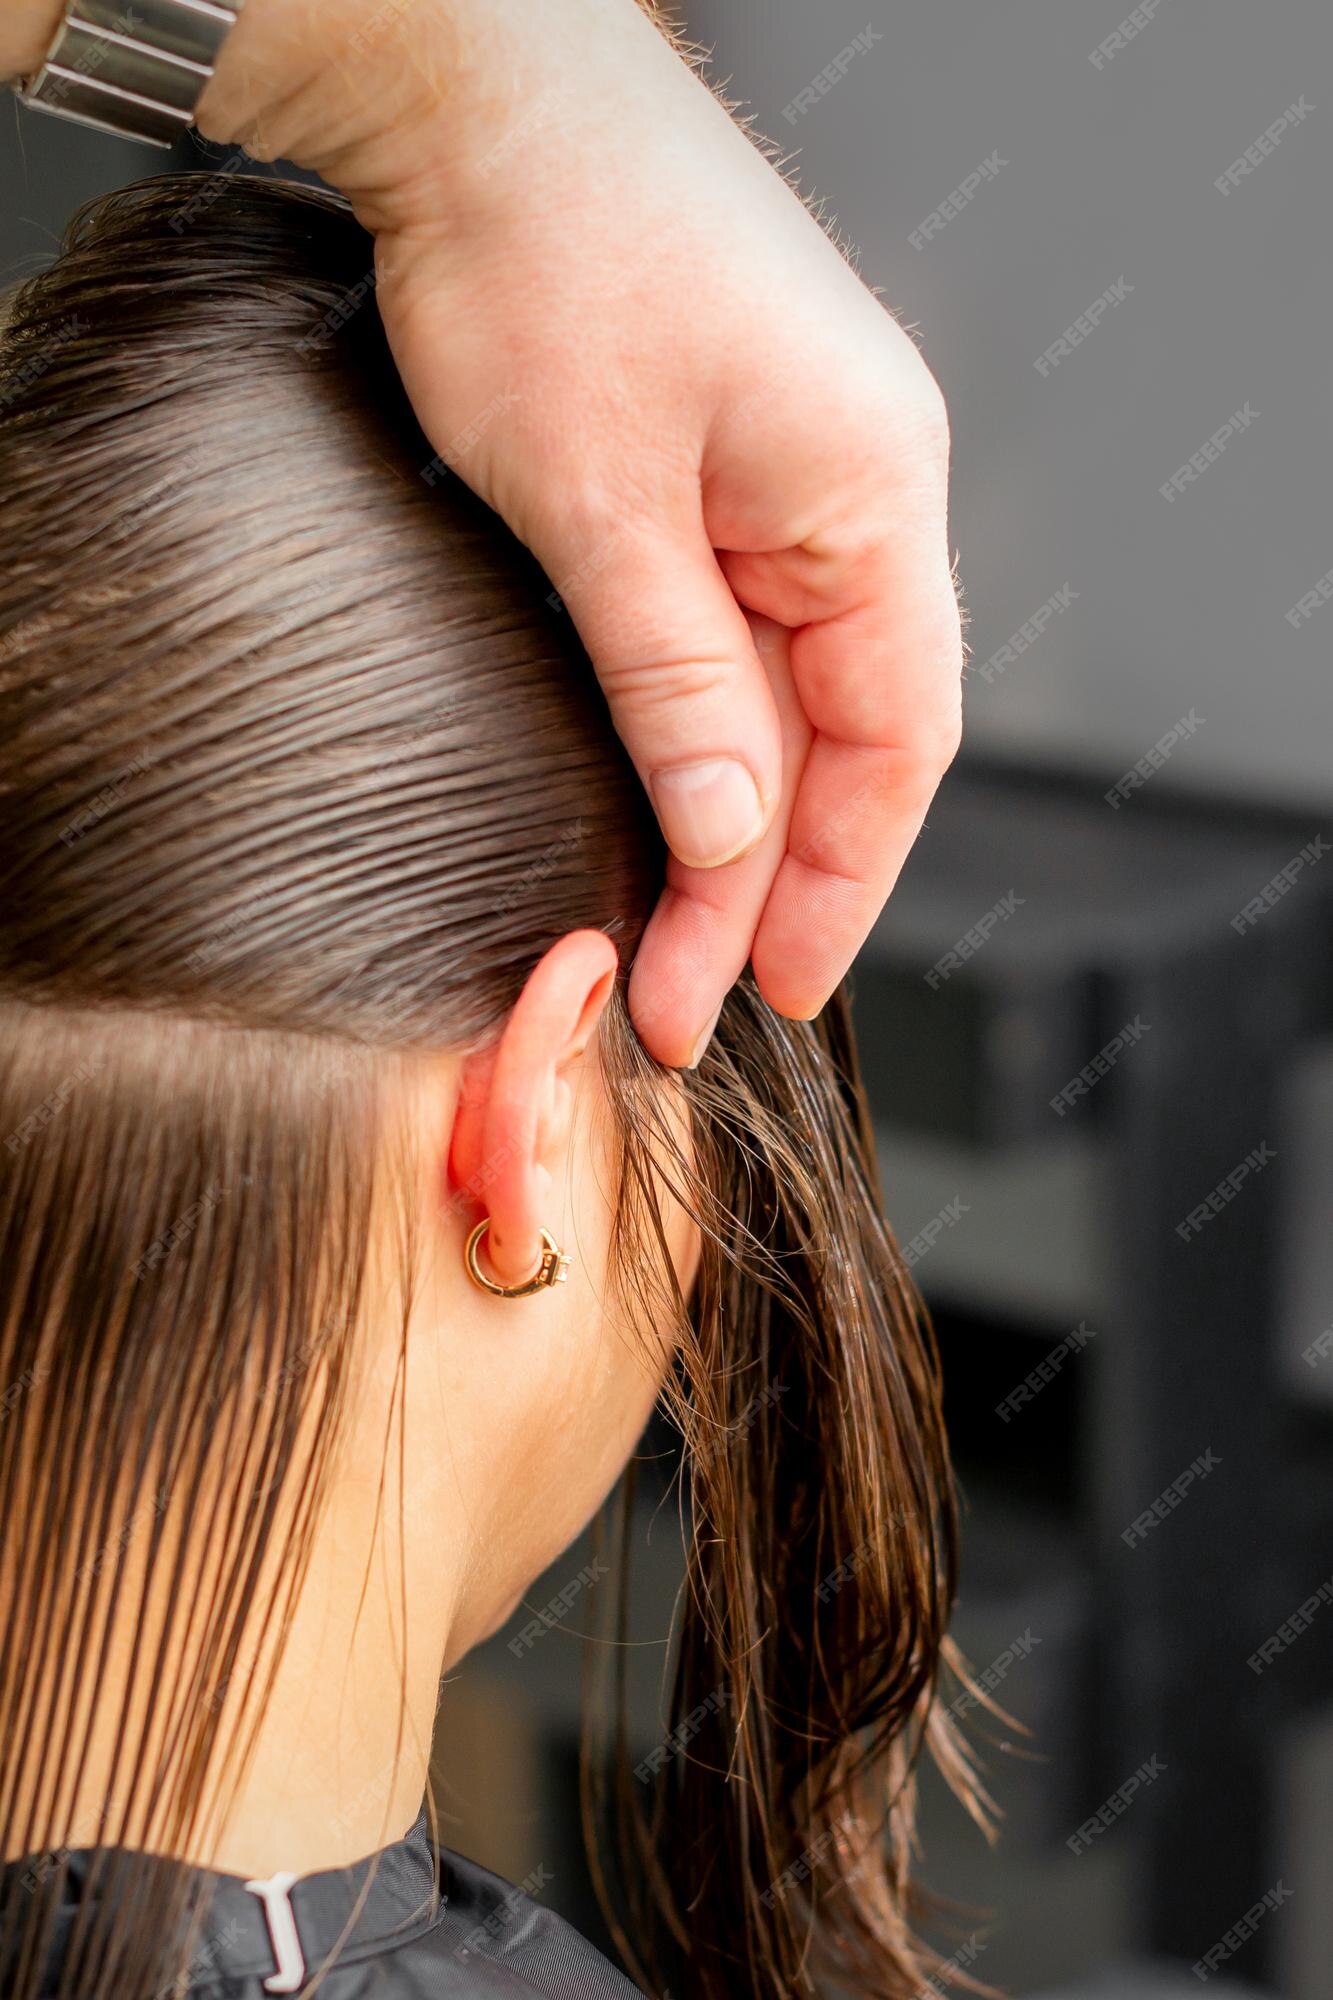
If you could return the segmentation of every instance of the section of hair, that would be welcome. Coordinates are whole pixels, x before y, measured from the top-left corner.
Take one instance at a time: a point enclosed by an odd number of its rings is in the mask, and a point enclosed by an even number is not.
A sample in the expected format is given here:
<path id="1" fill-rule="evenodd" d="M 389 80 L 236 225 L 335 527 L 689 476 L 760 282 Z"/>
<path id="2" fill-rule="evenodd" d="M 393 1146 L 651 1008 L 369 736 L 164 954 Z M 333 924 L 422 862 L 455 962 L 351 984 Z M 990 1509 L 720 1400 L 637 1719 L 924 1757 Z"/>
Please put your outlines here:
<path id="1" fill-rule="evenodd" d="M 472 1045 L 498 1025 L 545 948 L 572 928 L 605 928 L 628 967 L 662 874 L 660 842 L 567 614 L 503 526 L 434 457 L 407 409 L 377 320 L 370 242 L 335 198 L 266 181 L 164 176 L 84 210 L 58 263 L 18 291 L 0 347 L 0 997 L 0 1384 L 25 1383 L 0 1429 L 4 1540 L 0 1563 L 0 1840 L 6 1853 L 172 1838 L 218 1810 L 268 1674 L 350 1385 L 388 1072 L 399 1050 Z M 704 1065 L 683 1079 L 692 1143 L 677 1145 L 665 1079 L 634 1040 L 620 988 L 601 1036 L 624 1148 L 616 1273 L 628 1299 L 667 1285 L 657 1213 L 665 1176 L 700 1219 L 705 1252 L 671 1397 L 685 1439 L 690 1588 L 682 1608 L 673 1722 L 683 1752 L 627 1788 L 596 1851 L 631 1864 L 605 1891 L 640 1977 L 709 2000 L 839 1991 L 907 1999 L 939 1963 L 911 1939 L 912 1768 L 927 1736 L 955 1782 L 968 1782 L 934 1702 L 954 1575 L 954 1518 L 931 1339 L 884 1227 L 843 999 L 814 1027 L 776 1020 L 747 981 L 729 1000 Z M 103 2000 L 158 1992 L 188 1963 L 188 1918 L 166 1900 L 115 1906 L 111 1932 L 79 1939 L 62 1992 Z M 135 1691 L 97 1828 L 71 1826 L 69 1809 L 116 1619 L 135 1641 Z M 0 1921 L 6 1992 L 30 2000 L 60 1888 L 59 1860 Z M 216 1694 L 244 1668 L 242 1719 Z M 209 1590 L 173 1590 L 207 1556 Z"/>
<path id="2" fill-rule="evenodd" d="M 0 728 L 6 747 L 0 842 L 0 981 L 54 998 L 165 1007 L 386 1040 L 466 1039 L 504 1013 L 540 948 L 588 918 L 608 925 L 640 900 L 656 846 L 568 617 L 551 610 L 542 573 L 458 478 L 427 486 L 430 450 L 416 431 L 384 348 L 372 292 L 335 330 L 327 322 L 371 264 L 368 240 L 330 200 L 240 181 L 192 215 L 188 182 L 173 177 L 105 199 L 74 224 L 66 256 L 18 295 L 4 347 L 5 400 L 0 409 L 7 561 L 0 610 Z"/>

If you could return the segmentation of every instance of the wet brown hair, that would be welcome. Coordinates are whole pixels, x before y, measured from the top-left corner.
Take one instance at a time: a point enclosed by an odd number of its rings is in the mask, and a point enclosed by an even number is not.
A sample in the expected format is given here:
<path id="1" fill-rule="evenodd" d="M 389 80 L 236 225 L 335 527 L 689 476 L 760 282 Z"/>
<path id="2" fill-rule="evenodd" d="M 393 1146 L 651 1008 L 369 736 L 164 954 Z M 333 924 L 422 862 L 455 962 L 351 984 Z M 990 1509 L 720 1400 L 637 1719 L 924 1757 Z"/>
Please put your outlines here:
<path id="1" fill-rule="evenodd" d="M 661 846 L 567 613 L 498 520 L 435 463 L 398 386 L 373 302 L 371 243 L 336 198 L 268 181 L 167 176 L 98 200 L 76 217 L 57 262 L 14 294 L 0 342 L 0 1357 L 0 1853 L 103 1847 L 106 1894 L 76 1921 L 58 1992 L 98 2000 L 154 1994 L 182 1969 L 172 1890 L 115 1897 L 116 1849 L 195 1838 L 244 1757 L 301 1568 L 353 1374 L 389 1070 L 410 1051 L 475 1045 L 496 1031 L 542 952 L 572 928 L 603 927 L 628 967 L 662 875 Z M 688 1560 L 665 1753 L 609 1789 L 602 1743 L 590 1738 L 586 1789 L 601 1887 L 632 1971 L 692 1996 L 913 1995 L 940 1962 L 916 1942 L 908 1869 L 917 1756 L 927 1742 L 955 1785 L 969 1781 L 936 1695 L 955 1576 L 955 1523 L 933 1343 L 885 1227 L 844 997 L 813 1026 L 779 1020 L 743 980 L 687 1093 L 689 1147 L 668 1114 L 669 1085 L 629 1028 L 622 981 L 600 1035 L 624 1162 L 613 1261 L 627 1297 L 666 1284 L 655 1214 L 667 1181 L 701 1222 L 705 1253 L 667 1400 L 682 1433 Z M 69 1824 L 113 1631 L 132 1633 L 134 1687 L 96 1828 Z M 63 1872 L 58 1862 L 0 1915 L 7 1994 L 34 1995 Z M 151 1579 L 202 1577 L 150 1620 Z"/>

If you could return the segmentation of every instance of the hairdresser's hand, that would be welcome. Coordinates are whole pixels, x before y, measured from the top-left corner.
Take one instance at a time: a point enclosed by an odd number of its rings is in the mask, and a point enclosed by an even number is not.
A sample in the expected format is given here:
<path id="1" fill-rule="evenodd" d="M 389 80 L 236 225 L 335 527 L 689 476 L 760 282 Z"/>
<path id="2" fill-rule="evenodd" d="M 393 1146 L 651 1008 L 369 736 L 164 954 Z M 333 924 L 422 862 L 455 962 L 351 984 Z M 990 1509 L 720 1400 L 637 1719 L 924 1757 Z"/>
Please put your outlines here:
<path id="1" fill-rule="evenodd" d="M 813 1015 L 847 968 L 892 886 L 959 737 L 961 637 L 946 536 L 947 428 L 941 396 L 911 341 L 855 277 L 811 216 L 631 0 L 249 0 L 200 116 L 207 135 L 314 167 L 347 192 L 377 240 L 380 307 L 418 416 L 444 462 L 482 493 L 540 558 L 583 637 L 676 859 L 635 967 L 631 999 L 643 1040 L 665 1062 L 688 1062 L 748 956 L 764 995 L 784 1014 Z M 778 712 L 738 601 L 796 630 L 791 664 L 813 740 L 784 781 Z"/>

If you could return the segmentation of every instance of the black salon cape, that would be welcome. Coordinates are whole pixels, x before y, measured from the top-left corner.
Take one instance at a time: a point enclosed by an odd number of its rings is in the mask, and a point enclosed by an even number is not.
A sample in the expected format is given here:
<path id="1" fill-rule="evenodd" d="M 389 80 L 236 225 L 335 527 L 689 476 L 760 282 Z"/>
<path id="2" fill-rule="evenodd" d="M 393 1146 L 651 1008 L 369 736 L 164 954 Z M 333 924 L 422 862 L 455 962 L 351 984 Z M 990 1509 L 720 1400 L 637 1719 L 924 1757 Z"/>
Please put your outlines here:
<path id="1" fill-rule="evenodd" d="M 558 1915 L 495 1875 L 431 1843 L 425 1811 L 403 1840 L 381 1851 L 363 1907 L 333 1965 L 316 1988 L 322 2000 L 529 2000 L 643 2000 L 638 1990 Z M 190 1869 L 205 1915 L 198 1931 L 189 1984 L 172 1990 L 186 2000 L 267 2000 L 273 1993 L 298 1993 L 323 1964 L 345 1927 L 372 1870 L 369 1862 L 301 1877 L 263 1897 L 237 1877 Z M 55 1934 L 46 1989 L 55 1993 L 64 1937 L 87 1879 L 87 1851 L 66 1856 L 66 1893 Z M 55 1865 L 49 1856 L 36 1862 L 12 1862 L 0 1870 L 0 1895 L 12 1911 L 11 1877 Z M 130 1866 L 173 1867 L 177 1865 L 134 1856 Z"/>

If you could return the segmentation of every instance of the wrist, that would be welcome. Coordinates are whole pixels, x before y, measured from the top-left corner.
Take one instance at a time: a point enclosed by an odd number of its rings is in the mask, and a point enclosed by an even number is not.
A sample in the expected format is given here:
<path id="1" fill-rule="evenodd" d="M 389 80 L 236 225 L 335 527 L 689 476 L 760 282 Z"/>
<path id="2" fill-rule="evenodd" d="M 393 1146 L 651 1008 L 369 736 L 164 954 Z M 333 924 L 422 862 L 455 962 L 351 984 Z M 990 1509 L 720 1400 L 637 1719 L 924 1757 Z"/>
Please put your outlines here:
<path id="1" fill-rule="evenodd" d="M 309 0 L 247 0 L 198 109 L 199 130 L 212 141 L 242 147 L 260 160 L 283 158 L 317 173 L 350 196 L 362 221 L 372 230 L 488 204 L 513 173 L 524 179 L 546 126 L 567 124 L 570 106 L 612 102 L 629 94 L 646 44 L 676 65 L 657 21 L 654 0 L 468 0 L 320 0 L 317 14 Z"/>
<path id="2" fill-rule="evenodd" d="M 0 7 L 0 81 L 8 82 L 32 75 L 40 66 L 54 39 L 64 10 L 64 0 L 5 0 Z"/>
<path id="3" fill-rule="evenodd" d="M 390 182 L 423 126 L 453 95 L 469 32 L 466 16 L 481 14 L 485 0 L 317 0 L 247 0 L 198 107 L 197 124 L 205 138 L 243 148 L 259 160 L 285 159 L 319 174 L 349 194 Z"/>

